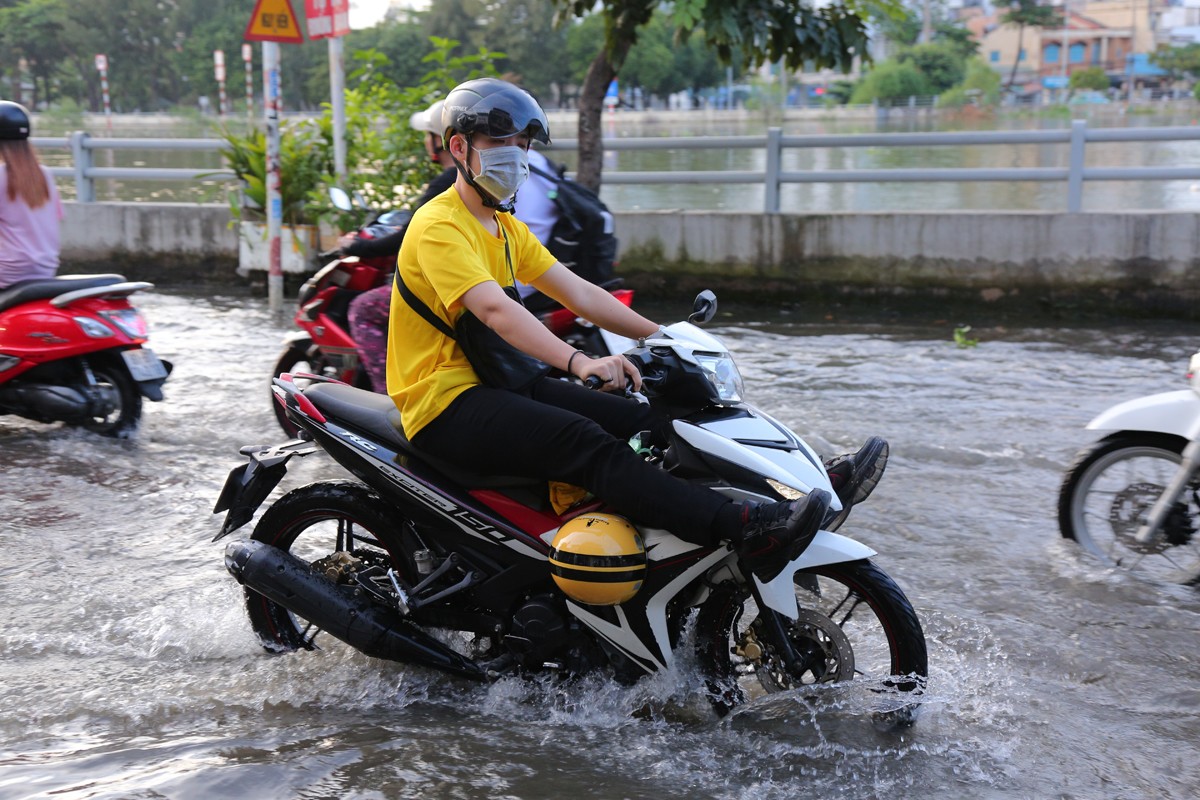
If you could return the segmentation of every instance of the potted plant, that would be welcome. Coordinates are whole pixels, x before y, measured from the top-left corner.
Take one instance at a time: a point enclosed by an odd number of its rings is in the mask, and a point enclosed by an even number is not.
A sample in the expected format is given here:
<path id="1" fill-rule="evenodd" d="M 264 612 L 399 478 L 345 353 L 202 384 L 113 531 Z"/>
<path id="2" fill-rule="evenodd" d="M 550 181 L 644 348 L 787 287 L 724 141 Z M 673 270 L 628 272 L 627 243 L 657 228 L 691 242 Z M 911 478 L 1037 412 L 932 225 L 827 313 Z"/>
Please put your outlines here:
<path id="1" fill-rule="evenodd" d="M 313 198 L 318 197 L 326 175 L 332 172 L 331 146 L 318 124 L 301 123 L 282 128 L 280 139 L 280 190 L 282 211 L 281 260 L 283 271 L 301 273 L 309 271 L 310 255 L 318 243 L 318 210 L 313 207 Z M 263 130 L 253 129 L 243 134 L 223 127 L 219 133 L 225 144 L 224 156 L 229 169 L 240 179 L 239 190 L 230 194 L 229 202 L 234 221 L 239 227 L 239 272 L 245 274 L 253 270 L 267 270 L 269 266 L 269 249 L 266 216 L 266 138 Z"/>

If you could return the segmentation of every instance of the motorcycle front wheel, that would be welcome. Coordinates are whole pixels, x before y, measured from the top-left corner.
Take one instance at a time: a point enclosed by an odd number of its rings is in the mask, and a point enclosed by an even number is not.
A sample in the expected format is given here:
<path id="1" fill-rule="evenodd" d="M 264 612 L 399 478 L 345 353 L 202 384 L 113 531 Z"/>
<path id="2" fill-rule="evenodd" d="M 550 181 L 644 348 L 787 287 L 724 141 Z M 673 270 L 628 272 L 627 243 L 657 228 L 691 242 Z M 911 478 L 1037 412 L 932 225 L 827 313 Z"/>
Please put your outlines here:
<path id="1" fill-rule="evenodd" d="M 83 427 L 98 434 L 118 438 L 127 438 L 133 435 L 139 427 L 142 410 L 142 397 L 135 383 L 123 365 L 114 360 L 98 360 L 90 365 L 91 372 L 99 388 L 106 396 L 111 406 L 111 411 L 104 415 L 98 415 L 83 423 Z"/>
<path id="2" fill-rule="evenodd" d="M 1177 436 L 1147 432 L 1123 432 L 1104 439 L 1080 453 L 1067 472 L 1059 494 L 1058 519 L 1062 537 L 1073 540 L 1105 564 L 1153 582 L 1195 584 L 1200 577 L 1200 537 L 1196 536 L 1200 521 L 1200 476 L 1195 477 L 1171 510 L 1163 530 L 1149 543 L 1139 543 L 1135 536 L 1151 508 L 1178 470 L 1186 440 Z"/>
<path id="3" fill-rule="evenodd" d="M 284 549 L 327 575 L 346 559 L 341 554 L 371 564 L 395 567 L 401 576 L 411 580 L 414 570 L 407 564 L 396 564 L 388 550 L 399 546 L 403 521 L 376 493 L 364 485 L 353 481 L 326 481 L 301 487 L 286 494 L 267 509 L 254 529 L 251 539 Z M 314 640 L 320 631 L 282 606 L 247 588 L 244 593 L 251 626 L 266 650 L 276 653 L 315 648 Z"/>
<path id="4" fill-rule="evenodd" d="M 928 673 L 927 647 L 921 625 L 909 600 L 891 578 L 868 559 L 822 566 L 797 573 L 795 580 L 799 617 L 794 621 L 770 611 L 761 614 L 747 587 L 729 582 L 719 585 L 702 605 L 697 620 L 697 647 L 700 663 L 709 677 L 710 700 L 720 714 L 760 695 L 850 681 L 861 683 L 878 698 L 876 716 L 890 725 L 910 724 Z M 770 628 L 777 621 L 797 658 L 789 665 L 773 640 Z"/>

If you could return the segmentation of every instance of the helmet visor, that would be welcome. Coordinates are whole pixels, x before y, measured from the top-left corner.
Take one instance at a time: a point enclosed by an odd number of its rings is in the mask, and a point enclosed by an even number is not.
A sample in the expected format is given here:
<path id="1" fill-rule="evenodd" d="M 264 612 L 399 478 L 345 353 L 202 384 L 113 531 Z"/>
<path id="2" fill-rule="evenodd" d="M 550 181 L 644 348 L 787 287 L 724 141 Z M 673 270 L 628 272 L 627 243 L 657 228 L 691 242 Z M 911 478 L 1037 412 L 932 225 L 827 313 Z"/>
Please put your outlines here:
<path id="1" fill-rule="evenodd" d="M 507 138 L 525 132 L 533 139 L 548 143 L 548 124 L 544 115 L 539 111 L 514 117 L 508 109 L 492 108 L 479 120 L 474 129 L 494 138 Z"/>

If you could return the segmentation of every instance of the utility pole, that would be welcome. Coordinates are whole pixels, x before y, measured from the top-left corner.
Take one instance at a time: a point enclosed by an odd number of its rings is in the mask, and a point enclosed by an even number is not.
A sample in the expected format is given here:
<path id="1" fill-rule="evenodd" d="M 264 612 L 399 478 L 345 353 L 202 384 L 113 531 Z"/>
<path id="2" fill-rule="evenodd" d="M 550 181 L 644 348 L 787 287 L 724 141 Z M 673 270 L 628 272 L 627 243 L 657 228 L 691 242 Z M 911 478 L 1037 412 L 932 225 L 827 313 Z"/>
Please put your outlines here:
<path id="1" fill-rule="evenodd" d="M 1069 22 L 1069 0 L 1064 0 L 1063 27 L 1063 38 L 1061 58 L 1061 75 L 1064 80 L 1064 88 L 1068 75 L 1068 61 L 1070 49 L 1069 34 L 1070 23 Z"/>
<path id="2" fill-rule="evenodd" d="M 932 40 L 932 26 L 930 0 L 922 0 L 922 13 L 923 19 L 921 35 L 921 44 L 929 44 Z"/>
<path id="3" fill-rule="evenodd" d="M 1131 33 L 1129 50 L 1126 56 L 1128 64 L 1127 73 L 1127 104 L 1133 104 L 1134 98 L 1135 62 L 1136 46 L 1137 24 L 1137 7 L 1136 0 L 1130 0 L 1131 4 Z"/>

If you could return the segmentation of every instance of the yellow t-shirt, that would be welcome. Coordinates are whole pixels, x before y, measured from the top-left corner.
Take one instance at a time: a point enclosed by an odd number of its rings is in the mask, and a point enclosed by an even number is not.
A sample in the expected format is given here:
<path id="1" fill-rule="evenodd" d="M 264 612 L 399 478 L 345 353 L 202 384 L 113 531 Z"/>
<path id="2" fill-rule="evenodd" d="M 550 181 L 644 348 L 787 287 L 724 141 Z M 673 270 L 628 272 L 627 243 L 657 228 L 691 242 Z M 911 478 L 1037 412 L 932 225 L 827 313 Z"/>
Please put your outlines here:
<path id="1" fill-rule="evenodd" d="M 505 286 L 513 284 L 505 256 L 505 239 L 490 235 L 466 207 L 453 186 L 418 209 L 410 222 L 398 258 L 397 269 L 408 289 L 452 328 L 464 309 L 460 298 L 475 285 L 491 280 Z M 405 435 L 412 437 L 447 408 L 459 394 L 480 382 L 459 346 L 415 312 L 393 286 L 391 301 L 387 354 L 387 391 L 401 412 Z M 505 212 L 495 215 L 507 239 L 516 278 L 526 284 L 537 279 L 557 261 L 529 231 L 526 225 Z"/>

